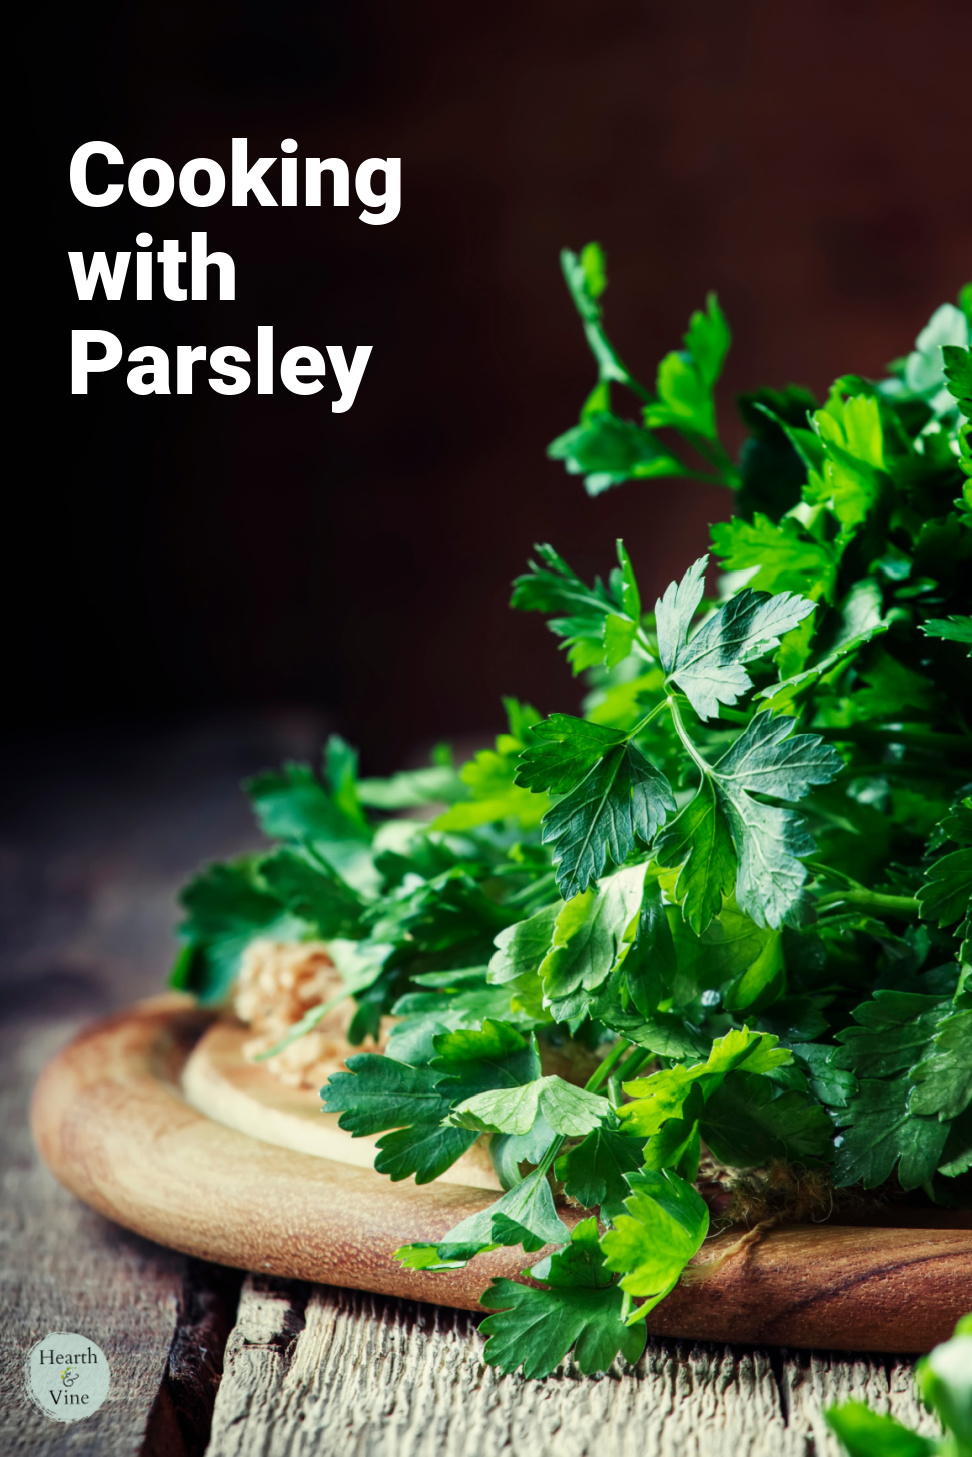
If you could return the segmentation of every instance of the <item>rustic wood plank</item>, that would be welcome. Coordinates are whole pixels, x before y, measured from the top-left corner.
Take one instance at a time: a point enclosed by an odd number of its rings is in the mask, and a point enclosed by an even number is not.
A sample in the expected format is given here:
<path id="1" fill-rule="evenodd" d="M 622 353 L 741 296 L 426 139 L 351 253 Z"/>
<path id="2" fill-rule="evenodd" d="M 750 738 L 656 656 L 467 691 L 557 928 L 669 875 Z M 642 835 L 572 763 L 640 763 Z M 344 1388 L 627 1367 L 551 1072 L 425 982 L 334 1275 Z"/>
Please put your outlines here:
<path id="1" fill-rule="evenodd" d="M 476 1318 L 461 1311 L 252 1275 L 243 1286 L 237 1324 L 229 1339 L 207 1457 L 404 1457 L 477 1457 L 484 1452 L 508 1451 L 515 1457 L 582 1457 L 597 1451 L 627 1457 L 837 1457 L 837 1447 L 822 1422 L 825 1405 L 855 1395 L 930 1432 L 936 1428 L 914 1398 L 910 1362 L 878 1358 L 849 1360 L 822 1353 L 784 1353 L 650 1339 L 645 1355 L 634 1370 L 620 1367 L 599 1380 L 581 1377 L 570 1364 L 543 1382 L 501 1376 L 483 1365 Z"/>
<path id="2" fill-rule="evenodd" d="M 95 1017 L 159 989 L 171 954 L 175 889 L 205 857 L 236 853 L 258 840 L 237 781 L 285 752 L 305 752 L 313 735 L 298 727 L 249 721 L 156 734 L 92 737 L 29 745 L 7 760 L 0 876 L 3 962 L 0 968 L 0 1261 L 0 1452 L 45 1457 L 84 1453 L 96 1457 L 194 1457 L 205 1445 L 226 1332 L 233 1320 L 237 1279 L 126 1233 L 75 1200 L 38 1163 L 27 1128 L 28 1097 L 41 1068 L 66 1041 Z M 94 1417 L 69 1426 L 51 1422 L 20 1394 L 22 1361 L 31 1344 L 54 1329 L 78 1330 L 106 1348 L 114 1378 L 108 1402 Z"/>
<path id="3" fill-rule="evenodd" d="M 40 1165 L 29 1140 L 25 1114 L 26 1093 L 43 1064 L 63 1040 L 71 1025 L 56 1021 L 37 1024 L 19 1022 L 5 1028 L 0 1047 L 4 1086 L 0 1101 L 0 1136 L 3 1142 L 2 1225 L 3 1254 L 0 1299 L 5 1314 L 0 1327 L 0 1377 L 6 1408 L 0 1424 L 4 1452 L 44 1457 L 86 1452 L 122 1457 L 137 1453 L 144 1439 L 150 1413 L 158 1393 L 176 1328 L 185 1267 L 183 1258 L 119 1230 L 72 1198 Z M 86 1335 L 103 1347 L 111 1363 L 112 1385 L 107 1402 L 94 1416 L 70 1426 L 52 1422 L 21 1394 L 21 1368 L 26 1351 L 37 1340 L 58 1329 Z"/>

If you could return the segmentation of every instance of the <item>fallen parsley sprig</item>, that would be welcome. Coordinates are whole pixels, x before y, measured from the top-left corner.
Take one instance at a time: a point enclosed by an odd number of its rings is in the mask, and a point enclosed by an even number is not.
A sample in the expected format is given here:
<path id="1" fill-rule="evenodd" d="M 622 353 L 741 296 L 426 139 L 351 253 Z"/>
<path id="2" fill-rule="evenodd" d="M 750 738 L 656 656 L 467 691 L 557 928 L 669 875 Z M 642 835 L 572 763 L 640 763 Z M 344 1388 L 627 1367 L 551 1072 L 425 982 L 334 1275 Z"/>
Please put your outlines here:
<path id="1" fill-rule="evenodd" d="M 896 1184 L 942 1204 L 972 1204 L 972 705 L 970 563 L 972 556 L 972 289 L 939 310 L 886 380 L 841 376 L 821 405 L 801 388 L 755 391 L 738 402 L 749 437 L 735 462 L 720 439 L 715 393 L 731 334 L 714 296 L 647 388 L 621 362 L 603 324 L 604 257 L 596 245 L 564 256 L 564 272 L 597 364 L 598 379 L 577 423 L 549 448 L 593 493 L 670 476 L 719 482 L 735 514 L 713 527 L 711 547 L 646 611 L 631 554 L 621 541 L 609 577 L 588 584 L 547 544 L 514 585 L 513 606 L 543 613 L 588 687 L 581 714 L 541 714 L 508 699 L 508 731 L 459 769 L 441 749 L 430 767 L 375 781 L 359 778 L 355 753 L 332 737 L 319 775 L 301 764 L 259 776 L 247 786 L 272 851 L 205 871 L 182 894 L 187 916 L 174 982 L 218 1003 L 230 993 L 242 951 L 252 939 L 325 940 L 356 1006 L 351 1042 L 377 1034 L 383 1015 L 397 1018 L 383 1052 L 354 1054 L 321 1094 L 351 1136 L 379 1134 L 376 1167 L 393 1179 L 433 1180 L 484 1137 L 505 1192 L 438 1240 L 400 1249 L 398 1259 L 433 1276 L 501 1245 L 548 1252 L 529 1268 L 532 1284 L 498 1280 L 485 1294 L 486 1361 L 542 1377 L 571 1351 L 583 1373 L 640 1354 L 646 1314 L 671 1290 L 708 1233 L 708 1210 L 695 1186 L 702 1152 L 739 1171 L 779 1161 L 844 1186 Z M 278 1048 L 306 1033 L 332 1004 L 312 1008 Z M 571 1229 L 565 1197 L 586 1212 Z"/>

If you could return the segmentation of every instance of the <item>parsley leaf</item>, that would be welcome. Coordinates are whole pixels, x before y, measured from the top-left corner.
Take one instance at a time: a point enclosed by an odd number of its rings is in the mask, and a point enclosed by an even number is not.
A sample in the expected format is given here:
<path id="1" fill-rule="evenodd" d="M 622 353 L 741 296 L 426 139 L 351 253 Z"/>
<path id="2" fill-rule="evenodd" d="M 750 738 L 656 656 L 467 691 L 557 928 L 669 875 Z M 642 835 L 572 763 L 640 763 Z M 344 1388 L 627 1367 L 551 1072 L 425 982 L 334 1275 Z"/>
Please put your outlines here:
<path id="1" fill-rule="evenodd" d="M 599 1207 L 602 1219 L 613 1220 L 621 1210 L 629 1189 L 625 1176 L 642 1166 L 643 1158 L 643 1141 L 601 1124 L 591 1131 L 582 1142 L 572 1148 L 557 1161 L 555 1168 L 557 1178 L 563 1182 L 566 1194 L 587 1208 Z"/>
<path id="2" fill-rule="evenodd" d="M 637 1361 L 645 1345 L 645 1330 L 627 1326 L 622 1318 L 623 1292 L 605 1269 L 603 1256 L 599 1250 L 596 1219 L 581 1220 L 572 1233 L 571 1243 L 526 1271 L 533 1280 L 543 1281 L 547 1288 L 539 1290 L 504 1279 L 494 1281 L 479 1302 L 489 1310 L 498 1312 L 481 1322 L 481 1330 L 488 1337 L 483 1360 L 509 1374 L 522 1366 L 526 1377 L 547 1377 L 563 1360 L 572 1346 L 578 1369 L 586 1376 L 607 1370 L 620 1352 L 630 1364 Z"/>
<path id="3" fill-rule="evenodd" d="M 568 474 L 583 475 L 585 487 L 589 495 L 596 496 L 615 485 L 631 479 L 654 479 L 684 474 L 684 467 L 648 430 L 606 411 L 596 410 L 585 415 L 580 424 L 555 439 L 547 448 L 548 458 L 564 461 Z"/>
<path id="4" fill-rule="evenodd" d="M 632 1192 L 625 1202 L 626 1213 L 619 1215 L 613 1228 L 605 1233 L 601 1241 L 606 1267 L 623 1275 L 621 1289 L 635 1297 L 647 1297 L 634 1313 L 633 1321 L 646 1316 L 675 1285 L 684 1267 L 699 1249 L 708 1231 L 709 1211 L 694 1187 L 671 1171 L 644 1170 L 627 1176 Z"/>
<path id="5" fill-rule="evenodd" d="M 620 732 L 565 715 L 556 715 L 531 731 L 541 746 L 526 749 L 516 781 L 564 795 L 543 815 L 542 842 L 553 845 L 558 885 L 565 899 L 584 892 L 603 872 L 608 861 L 620 867 L 638 844 L 649 846 L 656 831 L 676 805 L 667 778 Z"/>
<path id="6" fill-rule="evenodd" d="M 187 944 L 174 969 L 170 984 L 178 989 L 192 991 L 205 1003 L 221 1002 L 233 986 L 243 951 L 256 936 L 295 941 L 311 929 L 306 921 L 292 913 L 264 880 L 254 859 L 242 859 L 231 863 L 211 865 L 186 885 L 178 897 L 187 915 L 179 929 L 180 938 Z"/>
<path id="7" fill-rule="evenodd" d="M 660 362 L 657 379 L 658 401 L 647 406 L 644 412 L 645 424 L 653 428 L 674 426 L 711 440 L 717 439 L 713 387 L 719 377 L 731 340 L 729 327 L 714 294 L 709 294 L 705 312 L 697 311 L 692 315 L 685 338 L 685 350 L 670 353 Z"/>
<path id="8" fill-rule="evenodd" d="M 952 1119 L 958 1117 L 972 1100 L 972 1010 L 963 1010 L 945 1018 L 938 1025 L 932 1045 L 931 1054 L 911 1070 L 910 1079 L 913 1085 L 909 1106 L 910 1113 L 924 1115 L 937 1114 L 940 1119 Z"/>
<path id="9" fill-rule="evenodd" d="M 689 638 L 687 629 L 701 601 L 707 557 L 699 558 L 678 585 L 672 584 L 656 605 L 659 657 L 668 676 L 685 694 L 702 720 L 718 716 L 720 704 L 732 705 L 753 686 L 744 664 L 780 646 L 780 637 L 794 628 L 815 608 L 811 600 L 786 592 L 771 597 L 747 588 L 731 598 Z"/>
<path id="10" fill-rule="evenodd" d="M 586 1014 L 588 994 L 604 983 L 619 962 L 629 930 L 639 912 L 644 880 L 644 866 L 634 866 L 617 872 L 564 904 L 557 915 L 550 948 L 539 968 L 545 1002 L 559 1021 L 581 1021 Z"/>

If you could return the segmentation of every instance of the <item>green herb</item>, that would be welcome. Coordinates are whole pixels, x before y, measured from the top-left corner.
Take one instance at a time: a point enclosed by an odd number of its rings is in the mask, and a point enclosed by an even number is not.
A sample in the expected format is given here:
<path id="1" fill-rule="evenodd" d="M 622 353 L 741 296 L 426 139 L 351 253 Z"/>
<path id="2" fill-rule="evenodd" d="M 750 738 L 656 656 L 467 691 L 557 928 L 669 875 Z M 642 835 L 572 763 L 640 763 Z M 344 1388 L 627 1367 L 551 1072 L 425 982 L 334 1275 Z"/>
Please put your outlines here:
<path id="1" fill-rule="evenodd" d="M 595 244 L 562 260 L 598 375 L 578 420 L 549 449 L 593 494 L 672 476 L 722 485 L 727 509 L 704 553 L 650 606 L 638 584 L 638 543 L 620 543 L 604 578 L 586 583 L 551 545 L 541 545 L 513 590 L 513 606 L 545 614 L 587 696 L 548 716 L 507 699 L 507 731 L 462 766 L 440 747 L 429 766 L 381 780 L 359 779 L 353 751 L 330 739 L 320 772 L 295 764 L 248 785 L 260 823 L 277 845 L 265 855 L 204 871 L 188 888 L 176 982 L 215 1002 L 226 997 L 251 939 L 326 941 L 356 1008 L 350 1038 L 358 1044 L 389 1013 L 396 1019 L 384 1053 L 353 1055 L 321 1094 L 352 1136 L 379 1134 L 376 1167 L 393 1178 L 435 1179 L 480 1138 L 486 1139 L 504 1192 L 443 1236 L 399 1250 L 401 1262 L 434 1275 L 504 1244 L 544 1256 L 529 1268 L 534 1285 L 499 1280 L 486 1292 L 486 1361 L 544 1376 L 571 1351 L 583 1373 L 639 1356 L 646 1314 L 672 1289 L 708 1233 L 708 1211 L 695 1185 L 703 1151 L 731 1170 L 783 1162 L 838 1186 L 894 1184 L 950 1206 L 972 1204 L 972 422 L 971 289 L 939 310 L 885 380 L 842 375 L 821 403 L 800 387 L 747 393 L 737 403 L 748 437 L 734 462 L 720 433 L 716 393 L 731 333 L 714 296 L 690 321 L 682 349 L 665 355 L 649 388 L 621 360 L 605 328 L 605 258 Z M 894 1425 L 852 1406 L 831 1419 L 852 1452 L 875 1452 Z M 937 1355 L 925 1369 L 959 1446 L 939 1448 L 906 1433 L 900 1451 L 966 1450 Z M 305 1034 L 334 1003 L 311 1009 L 277 1048 Z M 564 1194 L 584 1211 L 571 1232 Z"/>

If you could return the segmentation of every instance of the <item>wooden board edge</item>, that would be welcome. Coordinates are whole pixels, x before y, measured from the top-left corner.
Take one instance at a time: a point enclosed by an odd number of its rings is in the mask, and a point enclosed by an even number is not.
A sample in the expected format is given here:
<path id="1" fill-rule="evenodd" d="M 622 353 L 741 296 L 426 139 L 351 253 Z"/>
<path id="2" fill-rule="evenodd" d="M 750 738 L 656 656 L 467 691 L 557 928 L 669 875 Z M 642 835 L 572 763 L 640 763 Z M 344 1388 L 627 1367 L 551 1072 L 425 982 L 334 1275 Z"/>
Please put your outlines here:
<path id="1" fill-rule="evenodd" d="M 271 1145 L 214 1122 L 185 1103 L 176 1086 L 181 1061 L 210 1018 L 185 997 L 166 994 L 90 1027 L 53 1059 L 38 1082 L 32 1105 L 32 1128 L 41 1157 L 58 1179 L 86 1203 L 135 1232 L 192 1255 L 232 1266 L 471 1309 L 493 1277 L 514 1277 L 542 1256 L 504 1249 L 480 1257 L 464 1270 L 434 1274 L 403 1269 L 392 1257 L 400 1244 L 440 1238 L 452 1225 L 491 1202 L 489 1192 L 456 1185 L 393 1184 L 373 1171 Z M 716 1341 L 910 1353 L 923 1351 L 949 1336 L 958 1316 L 972 1307 L 972 1234 L 968 1230 L 861 1228 L 827 1225 L 777 1227 L 700 1283 L 681 1284 L 649 1316 L 647 1326 L 655 1334 Z M 740 1231 L 729 1231 L 706 1244 L 700 1262 L 714 1262 Z M 577 1211 L 561 1210 L 567 1224 L 576 1223 Z"/>

